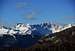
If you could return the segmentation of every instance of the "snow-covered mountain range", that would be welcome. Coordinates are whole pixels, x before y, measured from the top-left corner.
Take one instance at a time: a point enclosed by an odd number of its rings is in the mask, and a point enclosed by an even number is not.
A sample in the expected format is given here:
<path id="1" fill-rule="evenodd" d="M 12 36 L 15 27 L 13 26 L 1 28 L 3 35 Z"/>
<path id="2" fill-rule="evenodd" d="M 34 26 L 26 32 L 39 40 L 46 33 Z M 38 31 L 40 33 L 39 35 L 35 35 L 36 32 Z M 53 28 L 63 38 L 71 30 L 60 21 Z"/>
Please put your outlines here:
<path id="1" fill-rule="evenodd" d="M 40 38 L 43 38 L 48 36 L 53 38 L 54 34 L 57 32 L 59 32 L 72 27 L 73 26 L 75 26 L 75 23 L 74 25 L 72 24 L 65 25 L 63 26 L 55 24 L 51 24 L 50 22 L 46 22 L 44 23 L 31 25 L 29 24 L 25 24 L 19 23 L 14 26 L 15 27 L 8 28 L 10 27 L 0 26 L 0 47 L 25 47 L 23 48 L 27 47 L 26 48 L 31 46 L 39 41 Z"/>
<path id="2" fill-rule="evenodd" d="M 24 35 L 29 35 L 34 34 L 39 35 L 50 34 L 62 31 L 63 30 L 64 30 L 73 26 L 75 26 L 75 25 L 70 24 L 62 26 L 60 25 L 52 24 L 48 22 L 44 23 L 38 24 L 35 25 L 25 24 L 20 23 L 16 24 L 17 25 L 12 28 L 8 28 L 4 26 L 0 26 L 0 35 L 6 34 L 11 35 L 17 34 Z"/>

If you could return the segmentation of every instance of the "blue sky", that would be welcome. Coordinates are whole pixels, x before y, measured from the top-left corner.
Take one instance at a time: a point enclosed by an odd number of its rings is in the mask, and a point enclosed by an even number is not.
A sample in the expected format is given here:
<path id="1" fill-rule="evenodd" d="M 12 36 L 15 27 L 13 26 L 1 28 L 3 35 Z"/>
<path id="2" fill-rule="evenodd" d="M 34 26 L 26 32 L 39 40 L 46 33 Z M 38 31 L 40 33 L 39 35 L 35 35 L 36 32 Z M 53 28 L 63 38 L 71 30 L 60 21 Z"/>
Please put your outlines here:
<path id="1" fill-rule="evenodd" d="M 75 19 L 74 15 L 75 16 L 74 8 L 75 9 L 74 5 L 74 1 L 72 0 L 0 0 L 0 24 L 3 25 L 1 24 L 8 26 L 10 25 L 11 26 L 17 23 L 21 23 L 28 24 L 26 23 L 33 24 L 38 24 L 42 22 L 50 21 L 54 23 L 64 24 L 73 23 L 74 23 Z"/>

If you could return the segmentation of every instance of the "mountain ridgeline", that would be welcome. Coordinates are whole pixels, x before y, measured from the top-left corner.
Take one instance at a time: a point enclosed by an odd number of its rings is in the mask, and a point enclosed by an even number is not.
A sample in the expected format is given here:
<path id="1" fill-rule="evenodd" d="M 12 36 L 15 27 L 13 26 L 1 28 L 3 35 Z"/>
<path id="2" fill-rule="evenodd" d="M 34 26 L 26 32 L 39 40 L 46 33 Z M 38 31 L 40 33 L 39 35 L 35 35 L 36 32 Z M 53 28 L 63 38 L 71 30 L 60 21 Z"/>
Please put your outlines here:
<path id="1" fill-rule="evenodd" d="M 0 26 L 0 47 L 25 47 L 26 48 L 31 46 L 37 43 L 39 40 L 40 39 L 44 37 L 45 37 L 49 36 L 50 38 L 54 36 L 54 33 L 56 33 L 64 30 L 72 27 L 73 26 L 75 25 L 69 24 L 66 26 L 61 26 L 54 24 L 52 24 L 48 22 L 45 23 L 33 25 L 25 24 L 20 23 L 16 24 L 17 25 L 12 28 L 8 28 L 4 26 Z"/>

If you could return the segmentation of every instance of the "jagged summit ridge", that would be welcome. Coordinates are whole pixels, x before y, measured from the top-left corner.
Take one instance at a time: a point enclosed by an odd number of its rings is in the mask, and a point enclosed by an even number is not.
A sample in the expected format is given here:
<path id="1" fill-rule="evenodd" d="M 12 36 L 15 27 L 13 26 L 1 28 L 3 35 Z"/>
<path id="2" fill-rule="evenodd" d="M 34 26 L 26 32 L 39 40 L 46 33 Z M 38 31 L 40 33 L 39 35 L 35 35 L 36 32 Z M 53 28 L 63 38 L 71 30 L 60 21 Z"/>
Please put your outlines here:
<path id="1" fill-rule="evenodd" d="M 47 22 L 44 23 L 31 25 L 29 24 L 17 23 L 19 24 L 15 24 L 17 25 L 13 28 L 8 28 L 4 26 L 0 26 L 0 35 L 4 34 L 8 34 L 10 35 L 17 34 L 26 35 L 29 34 L 27 35 L 36 34 L 42 35 L 46 34 L 50 34 L 62 31 L 63 30 L 64 30 L 73 26 L 74 25 L 70 24 L 63 26 L 58 25 L 54 24 L 51 24 Z"/>

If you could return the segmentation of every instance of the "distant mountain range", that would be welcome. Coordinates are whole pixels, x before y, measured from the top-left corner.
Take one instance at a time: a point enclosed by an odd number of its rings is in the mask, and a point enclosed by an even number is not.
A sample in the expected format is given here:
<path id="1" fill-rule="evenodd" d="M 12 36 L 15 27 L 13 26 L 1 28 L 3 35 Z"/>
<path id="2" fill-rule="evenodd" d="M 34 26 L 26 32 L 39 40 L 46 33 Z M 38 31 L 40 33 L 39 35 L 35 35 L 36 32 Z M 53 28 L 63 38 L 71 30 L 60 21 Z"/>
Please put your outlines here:
<path id="1" fill-rule="evenodd" d="M 44 23 L 33 25 L 26 24 L 26 25 L 22 23 L 15 24 L 17 25 L 12 28 L 8 28 L 4 26 L 0 26 L 0 35 L 7 34 L 11 35 L 16 34 L 25 35 L 29 34 L 28 35 L 34 34 L 41 35 L 50 34 L 62 31 L 63 30 L 64 30 L 73 26 L 75 26 L 75 25 L 70 24 L 62 26 L 54 24 L 49 23 L 51 22 L 48 22 Z"/>
<path id="2" fill-rule="evenodd" d="M 23 50 L 23 51 L 61 51 L 62 50 L 62 51 L 75 51 L 75 26 L 72 26 L 73 27 L 68 28 L 59 32 L 54 33 L 47 36 L 43 36 L 43 37 L 41 37 L 38 39 L 38 38 L 33 38 L 32 39 L 30 38 L 28 40 L 27 35 L 24 36 L 21 36 L 21 37 L 17 38 L 18 40 L 11 39 L 12 37 L 10 37 L 11 40 L 9 40 L 9 38 L 8 38 L 9 36 L 8 37 L 4 36 L 5 39 L 0 38 L 0 47 L 20 47 L 20 48 L 2 48 L 2 49 L 0 48 L 0 51 L 6 51 L 7 50 L 8 51 L 8 50 L 20 51 Z M 1 39 L 3 40 L 1 41 Z M 4 41 L 4 43 L 2 41 Z M 33 41 L 35 41 L 34 43 Z M 29 47 L 27 47 L 28 45 Z M 24 47 L 23 49 L 22 47 Z M 51 35 L 52 35 L 52 38 Z M 23 38 L 26 37 L 26 38 Z M 36 39 L 34 40 L 34 39 Z M 10 42 L 12 42 L 10 43 Z M 30 46 L 30 45 L 32 45 Z M 25 40 L 24 39 L 25 39 Z M 23 41 L 24 40 L 24 41 Z M 37 41 L 38 40 L 38 41 Z M 16 42 L 15 42 L 16 41 Z M 26 47 L 26 48 L 25 48 Z"/>
<path id="3" fill-rule="evenodd" d="M 55 33 L 63 31 L 74 26 L 75 26 L 74 24 L 70 24 L 62 26 L 60 25 L 52 24 L 49 22 L 44 22 L 46 23 L 37 24 L 33 25 L 20 23 L 16 24 L 17 25 L 11 28 L 3 26 L 0 26 L 0 47 L 27 47 L 31 46 L 37 42 L 38 42 L 38 40 L 42 38 L 50 36 L 49 37 L 55 36 L 54 35 Z"/>

